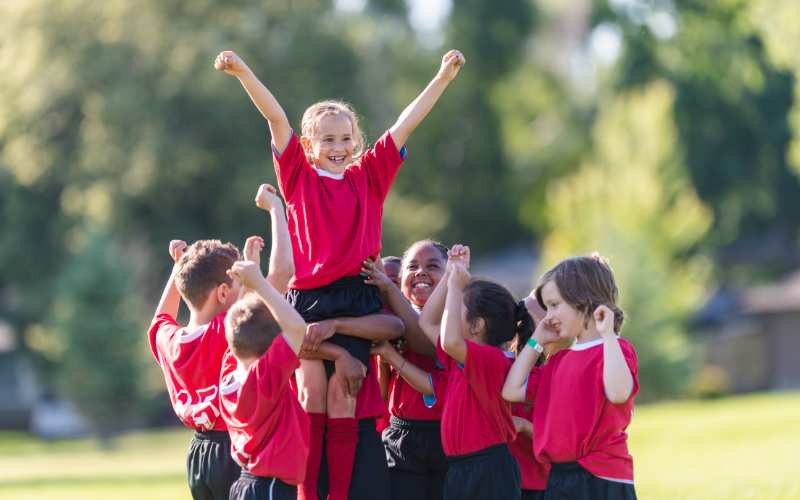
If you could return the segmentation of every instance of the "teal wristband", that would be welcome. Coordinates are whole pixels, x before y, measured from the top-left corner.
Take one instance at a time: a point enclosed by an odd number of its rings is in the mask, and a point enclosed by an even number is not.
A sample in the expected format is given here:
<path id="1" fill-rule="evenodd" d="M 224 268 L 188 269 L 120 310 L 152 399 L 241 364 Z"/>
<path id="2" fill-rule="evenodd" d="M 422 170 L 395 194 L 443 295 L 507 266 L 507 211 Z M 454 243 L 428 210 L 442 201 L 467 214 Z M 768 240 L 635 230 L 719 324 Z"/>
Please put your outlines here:
<path id="1" fill-rule="evenodd" d="M 527 341 L 527 345 L 531 347 L 540 354 L 543 353 L 544 349 L 543 348 L 533 337 L 529 337 Z"/>

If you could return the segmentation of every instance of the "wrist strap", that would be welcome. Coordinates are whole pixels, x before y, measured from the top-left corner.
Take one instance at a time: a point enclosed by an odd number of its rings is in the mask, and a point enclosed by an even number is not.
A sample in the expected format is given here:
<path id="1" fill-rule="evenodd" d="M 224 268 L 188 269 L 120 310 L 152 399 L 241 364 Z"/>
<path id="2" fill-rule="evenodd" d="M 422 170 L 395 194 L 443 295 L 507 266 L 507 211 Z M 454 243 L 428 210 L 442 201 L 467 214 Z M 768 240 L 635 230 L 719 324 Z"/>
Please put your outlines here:
<path id="1" fill-rule="evenodd" d="M 537 352 L 540 354 L 542 354 L 544 350 L 543 346 L 540 344 L 531 336 L 527 341 L 527 345 L 531 347 Z"/>

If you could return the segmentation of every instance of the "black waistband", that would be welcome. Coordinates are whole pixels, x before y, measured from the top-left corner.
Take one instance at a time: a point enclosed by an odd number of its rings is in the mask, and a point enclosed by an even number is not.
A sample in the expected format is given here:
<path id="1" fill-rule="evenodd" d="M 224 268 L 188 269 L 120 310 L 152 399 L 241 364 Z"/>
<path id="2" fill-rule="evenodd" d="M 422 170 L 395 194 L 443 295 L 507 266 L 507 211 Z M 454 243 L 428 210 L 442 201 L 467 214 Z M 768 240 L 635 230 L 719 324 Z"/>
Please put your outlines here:
<path id="1" fill-rule="evenodd" d="M 561 463 L 551 463 L 551 473 L 557 473 L 562 474 L 576 472 L 584 469 L 578 462 L 565 462 Z"/>
<path id="2" fill-rule="evenodd" d="M 390 426 L 403 429 L 440 429 L 441 423 L 439 420 L 414 420 L 402 419 L 395 416 L 390 416 Z"/>
<path id="3" fill-rule="evenodd" d="M 269 483 L 273 482 L 280 483 L 285 486 L 291 488 L 295 488 L 296 486 L 287 483 L 275 477 L 259 476 L 255 475 L 243 469 L 241 471 L 240 478 L 257 481 L 261 481 Z"/>
<path id="4" fill-rule="evenodd" d="M 317 288 L 309 289 L 291 289 L 291 291 L 305 293 L 330 289 L 365 287 L 371 286 L 364 283 L 365 277 L 360 275 L 353 276 L 346 276 L 330 283 Z"/>
<path id="5" fill-rule="evenodd" d="M 494 445 L 469 454 L 459 455 L 447 456 L 447 462 L 451 464 L 480 457 L 498 455 L 506 455 L 510 454 L 507 444 L 503 443 L 502 444 Z"/>
<path id="6" fill-rule="evenodd" d="M 229 443 L 230 441 L 229 435 L 227 431 L 213 431 L 195 431 L 194 437 L 197 439 L 216 442 L 223 443 Z"/>

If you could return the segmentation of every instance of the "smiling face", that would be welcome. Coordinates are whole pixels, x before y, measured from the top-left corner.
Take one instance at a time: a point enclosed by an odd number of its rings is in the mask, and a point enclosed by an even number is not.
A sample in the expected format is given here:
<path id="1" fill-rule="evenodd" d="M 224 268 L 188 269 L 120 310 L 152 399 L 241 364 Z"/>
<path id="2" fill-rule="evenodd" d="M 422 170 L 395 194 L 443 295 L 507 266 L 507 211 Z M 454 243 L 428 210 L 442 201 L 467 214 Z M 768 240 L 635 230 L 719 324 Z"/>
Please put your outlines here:
<path id="1" fill-rule="evenodd" d="M 585 321 L 585 316 L 577 309 L 566 302 L 563 298 L 555 282 L 551 280 L 544 283 L 541 287 L 540 292 L 542 300 L 546 309 L 546 314 L 543 320 L 548 324 L 551 329 L 557 333 L 560 338 L 569 339 L 576 338 L 586 330 Z"/>
<path id="2" fill-rule="evenodd" d="M 341 174 L 352 161 L 355 144 L 353 125 L 349 117 L 343 113 L 327 114 L 319 118 L 312 136 L 304 139 L 304 147 L 311 149 L 311 154 L 314 166 L 334 174 Z"/>
<path id="3" fill-rule="evenodd" d="M 418 307 L 424 306 L 436 286 L 443 276 L 446 262 L 441 252 L 432 244 L 428 242 L 422 242 L 411 247 L 402 263 L 401 288 L 403 295 L 413 304 Z"/>

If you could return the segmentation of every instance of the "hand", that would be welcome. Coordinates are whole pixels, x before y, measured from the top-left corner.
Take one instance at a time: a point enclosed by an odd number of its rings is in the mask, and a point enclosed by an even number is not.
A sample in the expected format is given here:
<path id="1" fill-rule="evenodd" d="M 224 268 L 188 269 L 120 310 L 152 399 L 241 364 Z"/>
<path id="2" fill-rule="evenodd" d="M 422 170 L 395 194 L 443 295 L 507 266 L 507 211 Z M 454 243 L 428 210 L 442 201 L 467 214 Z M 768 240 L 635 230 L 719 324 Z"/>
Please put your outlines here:
<path id="1" fill-rule="evenodd" d="M 611 309 L 604 305 L 599 305 L 594 311 L 593 315 L 598 333 L 603 337 L 605 337 L 614 333 L 615 314 Z"/>
<path id="2" fill-rule="evenodd" d="M 469 282 L 471 277 L 469 273 L 461 262 L 457 261 L 452 264 L 451 272 L 448 279 L 448 286 L 454 289 L 462 289 L 466 287 Z"/>
<path id="3" fill-rule="evenodd" d="M 532 336 L 536 342 L 544 347 L 551 343 L 558 342 L 560 339 L 558 332 L 550 324 L 550 320 L 546 319 L 538 322 L 535 330 Z"/>
<path id="4" fill-rule="evenodd" d="M 380 261 L 372 261 L 371 259 L 367 259 L 362 262 L 362 271 L 367 277 L 364 281 L 365 284 L 376 286 L 382 295 L 385 295 L 389 288 L 394 285 L 390 278 L 384 273 Z"/>
<path id="5" fill-rule="evenodd" d="M 387 362 L 388 358 L 393 354 L 397 354 L 397 352 L 391 344 L 387 341 L 382 341 L 373 345 L 370 351 L 371 354 L 381 356 L 382 360 Z"/>
<path id="6" fill-rule="evenodd" d="M 441 65 L 438 74 L 442 78 L 448 81 L 452 81 L 457 75 L 463 65 L 464 65 L 466 61 L 462 53 L 457 50 L 450 50 L 443 56 Z"/>
<path id="7" fill-rule="evenodd" d="M 244 62 L 235 52 L 227 50 L 221 52 L 216 58 L 214 64 L 214 68 L 230 75 L 238 77 L 243 75 L 249 71 L 249 67 Z"/>
<path id="8" fill-rule="evenodd" d="M 323 341 L 327 340 L 335 334 L 335 320 L 323 320 L 323 321 L 307 324 L 306 333 L 302 343 L 301 350 L 308 352 L 316 352 Z"/>
<path id="9" fill-rule="evenodd" d="M 242 284 L 248 288 L 254 289 L 259 282 L 264 280 L 259 265 L 250 261 L 236 261 L 233 265 L 226 273 L 232 278 L 241 280 Z"/>
<path id="10" fill-rule="evenodd" d="M 366 376 L 367 370 L 364 364 L 349 354 L 344 354 L 335 360 L 335 372 L 340 377 L 343 382 L 346 395 L 350 397 L 356 397 L 362 384 L 363 380 Z"/>
<path id="11" fill-rule="evenodd" d="M 277 194 L 275 187 L 269 184 L 261 184 L 255 198 L 255 203 L 257 207 L 267 211 L 282 207 L 282 203 L 280 198 Z"/>
<path id="12" fill-rule="evenodd" d="M 522 433 L 527 435 L 532 436 L 533 427 L 532 422 L 524 418 L 517 416 L 511 416 L 514 423 L 515 429 L 517 433 Z"/>
<path id="13" fill-rule="evenodd" d="M 455 263 L 459 262 L 468 270 L 470 266 L 470 248 L 467 246 L 459 244 L 455 244 L 448 252 L 448 264 L 451 262 Z"/>
<path id="14" fill-rule="evenodd" d="M 169 254 L 175 263 L 177 263 L 184 253 L 188 246 L 186 242 L 182 240 L 171 240 L 169 244 Z"/>
<path id="15" fill-rule="evenodd" d="M 251 236 L 247 238 L 244 247 L 244 257 L 246 261 L 253 262 L 260 265 L 260 256 L 264 246 L 264 241 L 262 237 L 258 236 Z"/>

